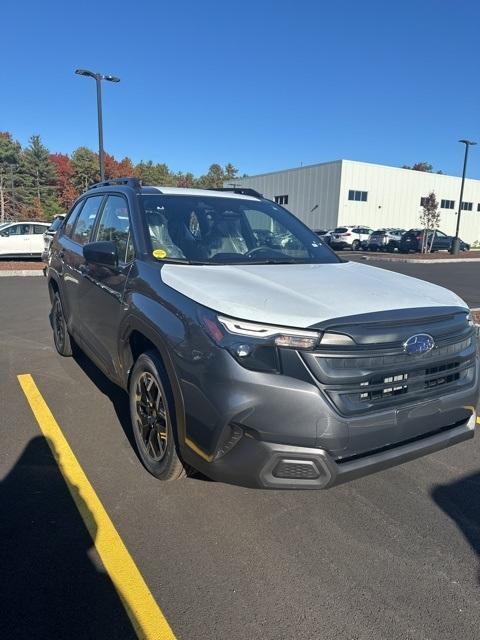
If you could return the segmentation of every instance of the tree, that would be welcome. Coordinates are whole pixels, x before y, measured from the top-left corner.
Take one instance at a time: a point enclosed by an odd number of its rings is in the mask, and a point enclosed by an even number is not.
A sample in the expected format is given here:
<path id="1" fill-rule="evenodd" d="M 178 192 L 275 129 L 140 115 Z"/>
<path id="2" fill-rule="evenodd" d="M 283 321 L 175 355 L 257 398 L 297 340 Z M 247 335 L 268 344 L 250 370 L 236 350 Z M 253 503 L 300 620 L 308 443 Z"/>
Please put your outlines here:
<path id="1" fill-rule="evenodd" d="M 98 154 L 95 153 L 86 147 L 78 147 L 73 153 L 71 157 L 71 161 L 74 172 L 72 179 L 72 182 L 75 187 L 80 193 L 87 190 L 91 185 L 100 181 L 99 164 Z"/>
<path id="2" fill-rule="evenodd" d="M 0 132 L 0 223 L 5 221 L 6 218 L 14 218 L 17 212 L 16 191 L 20 183 L 18 171 L 20 163 L 21 145 L 17 142 L 13 140 L 10 132 Z"/>
<path id="3" fill-rule="evenodd" d="M 20 199 L 25 211 L 26 215 L 41 218 L 51 218 L 54 214 L 59 212 L 60 208 L 56 198 L 57 182 L 56 166 L 50 161 L 50 155 L 48 150 L 42 143 L 39 135 L 32 135 L 28 146 L 21 155 L 20 170 L 24 181 L 19 190 Z"/>
<path id="4" fill-rule="evenodd" d="M 407 165 L 402 165 L 402 168 L 407 169 L 418 171 L 422 172 L 433 173 L 433 167 L 430 163 L 422 161 L 423 162 L 418 162 L 411 166 Z M 439 174 L 443 174 L 443 170 L 437 170 L 436 173 Z"/>
<path id="5" fill-rule="evenodd" d="M 155 185 L 174 186 L 176 183 L 174 174 L 171 173 L 167 165 L 159 163 L 155 164 L 151 161 L 146 162 L 142 161 L 136 165 L 134 169 L 136 175 L 147 185 Z"/>
<path id="6" fill-rule="evenodd" d="M 202 188 L 218 188 L 222 187 L 224 182 L 225 178 L 224 172 L 222 168 L 219 164 L 213 164 L 209 167 L 208 174 L 201 176 L 198 180 L 198 186 Z"/>
<path id="7" fill-rule="evenodd" d="M 68 155 L 58 153 L 50 155 L 50 161 L 56 166 L 57 180 L 57 195 L 58 201 L 64 211 L 68 210 L 74 201 L 79 196 L 79 192 L 72 182 L 74 174 L 74 168 Z"/>
<path id="8" fill-rule="evenodd" d="M 424 231 L 422 239 L 422 243 L 421 252 L 424 253 L 430 252 L 433 246 L 436 231 L 440 224 L 440 213 L 438 210 L 439 204 L 433 191 L 423 200 L 422 210 L 420 214 L 420 222 Z"/>

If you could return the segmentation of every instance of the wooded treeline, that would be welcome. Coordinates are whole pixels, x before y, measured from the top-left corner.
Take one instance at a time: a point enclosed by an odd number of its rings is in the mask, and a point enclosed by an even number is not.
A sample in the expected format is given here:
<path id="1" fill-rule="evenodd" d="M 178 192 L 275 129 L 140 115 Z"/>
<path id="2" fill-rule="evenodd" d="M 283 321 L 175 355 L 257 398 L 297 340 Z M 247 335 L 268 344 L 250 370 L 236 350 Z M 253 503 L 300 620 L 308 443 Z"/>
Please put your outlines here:
<path id="1" fill-rule="evenodd" d="M 70 155 L 50 152 L 42 142 L 39 135 L 34 135 L 30 138 L 28 146 L 22 147 L 9 132 L 0 132 L 0 222 L 15 219 L 28 219 L 49 220 L 57 213 L 66 212 L 76 198 L 91 185 L 100 181 L 98 154 L 87 147 L 79 147 Z M 172 172 L 166 164 L 143 160 L 135 165 L 128 156 L 120 160 L 105 152 L 105 175 L 107 179 L 128 176 L 135 176 L 141 179 L 145 184 L 156 185 L 205 188 L 222 186 L 224 181 L 233 180 L 237 175 L 237 169 L 230 163 L 223 167 L 218 164 L 212 164 L 207 173 L 198 177 L 189 172 Z"/>

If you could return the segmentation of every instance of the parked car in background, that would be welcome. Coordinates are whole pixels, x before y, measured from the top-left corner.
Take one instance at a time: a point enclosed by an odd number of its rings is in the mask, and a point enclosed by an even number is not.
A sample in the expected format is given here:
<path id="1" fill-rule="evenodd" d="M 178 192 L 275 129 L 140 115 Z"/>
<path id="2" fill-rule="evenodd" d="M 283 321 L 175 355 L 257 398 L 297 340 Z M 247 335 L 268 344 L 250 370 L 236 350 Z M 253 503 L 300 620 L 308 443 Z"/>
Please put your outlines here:
<path id="1" fill-rule="evenodd" d="M 54 218 L 50 225 L 47 229 L 44 234 L 44 246 L 42 254 L 42 260 L 47 263 L 50 245 L 53 238 L 56 233 L 61 226 L 65 217 L 65 214 L 57 214 Z"/>
<path id="2" fill-rule="evenodd" d="M 333 249 L 350 249 L 353 251 L 359 251 L 362 247 L 362 242 L 366 241 L 372 232 L 372 229 L 367 227 L 358 225 L 354 226 L 346 225 L 348 226 L 337 227 L 332 234 L 331 245 Z"/>
<path id="3" fill-rule="evenodd" d="M 399 250 L 403 253 L 407 253 L 411 251 L 416 252 L 421 252 L 424 234 L 424 229 L 411 229 L 402 236 L 399 245 Z M 453 241 L 453 237 L 448 235 L 437 229 L 434 233 L 433 244 L 432 241 L 432 231 L 427 232 L 427 240 L 428 246 L 432 252 L 442 250 L 450 250 Z M 460 249 L 462 251 L 466 251 L 470 250 L 470 245 L 462 241 L 461 240 Z"/>
<path id="4" fill-rule="evenodd" d="M 326 244 L 330 244 L 331 243 L 332 235 L 334 232 L 334 230 L 315 230 L 314 233 L 322 239 L 322 241 L 326 243 Z"/>
<path id="5" fill-rule="evenodd" d="M 49 223 L 35 222 L 13 222 L 6 224 L 0 228 L 0 257 L 40 257 L 42 253 L 44 244 L 43 239 L 43 235 L 49 226 Z"/>
<path id="6" fill-rule="evenodd" d="M 393 252 L 399 249 L 400 241 L 402 236 L 406 231 L 402 229 L 381 229 L 373 231 L 365 243 L 365 249 L 369 251 L 388 251 Z"/>

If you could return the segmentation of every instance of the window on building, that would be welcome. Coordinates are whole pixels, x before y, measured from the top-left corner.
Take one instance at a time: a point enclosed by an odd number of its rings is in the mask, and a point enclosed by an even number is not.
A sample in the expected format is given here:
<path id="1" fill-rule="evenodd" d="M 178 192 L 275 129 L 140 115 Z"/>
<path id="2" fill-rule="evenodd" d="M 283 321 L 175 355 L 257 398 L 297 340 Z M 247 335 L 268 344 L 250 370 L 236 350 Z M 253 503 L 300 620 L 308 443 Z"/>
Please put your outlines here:
<path id="1" fill-rule="evenodd" d="M 480 212 L 480 203 L 478 203 L 477 206 L 477 212 Z"/>
<path id="2" fill-rule="evenodd" d="M 462 204 L 461 209 L 467 211 L 472 211 L 473 205 L 473 203 L 471 202 L 462 202 Z"/>
<path id="3" fill-rule="evenodd" d="M 288 195 L 277 195 L 279 196 L 275 196 L 274 199 L 275 203 L 279 204 L 280 205 L 287 205 L 288 203 Z"/>
<path id="4" fill-rule="evenodd" d="M 428 201 L 428 197 L 421 197 L 420 200 L 420 205 L 421 207 L 425 207 Z"/>
<path id="5" fill-rule="evenodd" d="M 354 201 L 359 201 L 366 202 L 367 200 L 368 192 L 364 191 L 353 190 L 349 190 L 348 195 L 348 199 Z"/>
<path id="6" fill-rule="evenodd" d="M 442 199 L 441 202 L 441 208 L 444 209 L 454 209 L 455 205 L 455 201 L 451 200 Z"/>

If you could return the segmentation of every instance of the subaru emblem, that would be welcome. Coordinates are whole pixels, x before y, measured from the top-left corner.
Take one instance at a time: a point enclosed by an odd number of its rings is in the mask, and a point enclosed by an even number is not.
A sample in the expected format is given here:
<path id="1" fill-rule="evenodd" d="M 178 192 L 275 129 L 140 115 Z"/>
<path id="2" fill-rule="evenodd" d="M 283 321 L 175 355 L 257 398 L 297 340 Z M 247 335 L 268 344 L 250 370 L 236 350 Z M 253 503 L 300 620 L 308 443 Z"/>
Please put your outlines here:
<path id="1" fill-rule="evenodd" d="M 434 348 L 435 344 L 434 339 L 428 334 L 416 334 L 407 339 L 403 346 L 405 352 L 410 355 L 419 355 L 424 354 L 430 351 Z"/>

